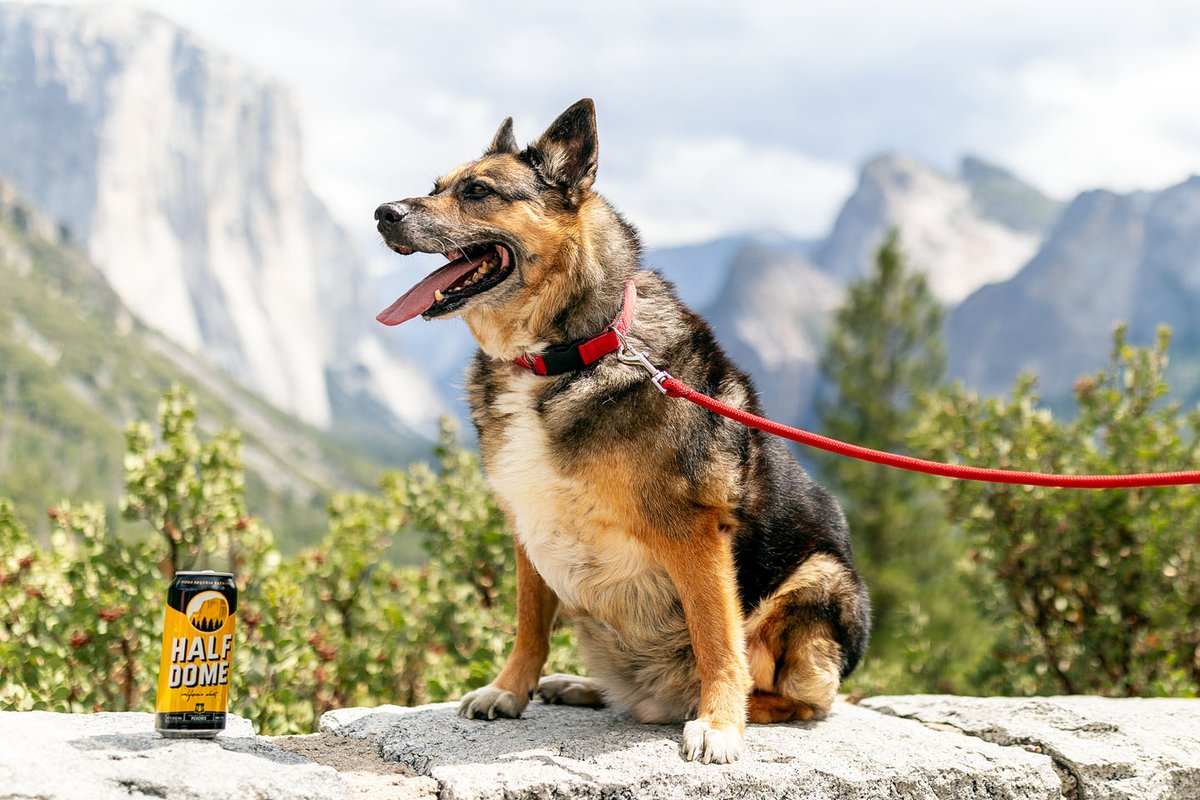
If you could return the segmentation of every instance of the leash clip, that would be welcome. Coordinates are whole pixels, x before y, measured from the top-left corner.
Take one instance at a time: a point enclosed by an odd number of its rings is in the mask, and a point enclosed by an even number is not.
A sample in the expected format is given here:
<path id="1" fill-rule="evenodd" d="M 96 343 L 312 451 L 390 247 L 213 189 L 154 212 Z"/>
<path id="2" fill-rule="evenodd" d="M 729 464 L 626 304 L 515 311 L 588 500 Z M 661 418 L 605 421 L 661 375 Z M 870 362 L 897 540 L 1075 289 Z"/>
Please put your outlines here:
<path id="1" fill-rule="evenodd" d="M 673 377 L 670 373 L 655 366 L 646 354 L 632 347 L 621 332 L 613 328 L 620 343 L 617 353 L 618 360 L 622 363 L 644 368 L 648 373 L 651 381 L 659 391 L 665 395 L 667 391 L 663 384 L 668 379 Z"/>

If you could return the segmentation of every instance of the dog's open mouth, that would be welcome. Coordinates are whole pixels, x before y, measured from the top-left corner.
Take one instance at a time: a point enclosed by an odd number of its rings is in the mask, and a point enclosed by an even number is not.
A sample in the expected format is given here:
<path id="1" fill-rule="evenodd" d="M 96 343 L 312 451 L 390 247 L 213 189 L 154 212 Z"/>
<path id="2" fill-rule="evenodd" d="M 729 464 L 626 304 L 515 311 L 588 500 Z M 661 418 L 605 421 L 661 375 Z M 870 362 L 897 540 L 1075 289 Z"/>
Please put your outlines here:
<path id="1" fill-rule="evenodd" d="M 429 319 L 454 311 L 464 305 L 469 298 L 490 290 L 508 277 L 513 270 L 514 260 L 508 248 L 500 244 L 481 244 L 445 253 L 450 261 L 415 285 L 377 316 L 377 320 L 386 325 L 397 325 L 419 315 Z M 403 254 L 412 253 L 406 248 L 392 248 Z"/>

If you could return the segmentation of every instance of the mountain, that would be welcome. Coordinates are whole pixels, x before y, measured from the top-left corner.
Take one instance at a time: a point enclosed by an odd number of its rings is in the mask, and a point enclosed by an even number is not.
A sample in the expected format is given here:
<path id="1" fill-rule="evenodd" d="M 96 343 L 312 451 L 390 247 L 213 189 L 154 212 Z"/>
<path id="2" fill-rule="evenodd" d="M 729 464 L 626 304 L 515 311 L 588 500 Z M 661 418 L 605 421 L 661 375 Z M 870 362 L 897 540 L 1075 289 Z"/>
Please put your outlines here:
<path id="1" fill-rule="evenodd" d="M 1132 344 L 1152 344 L 1158 325 L 1167 324 L 1174 330 L 1170 376 L 1175 399 L 1190 405 L 1200 399 L 1200 233 L 1200 177 L 1160 191 L 1122 194 L 1101 190 L 1084 192 L 1070 204 L 1035 257 L 1011 280 L 981 289 L 952 311 L 947 324 L 950 373 L 983 393 L 1005 393 L 1022 371 L 1038 374 L 1040 391 L 1048 398 L 1061 398 L 1069 392 L 1074 379 L 1105 364 L 1111 345 L 1114 324 L 1128 322 Z"/>
<path id="2" fill-rule="evenodd" d="M 739 367 L 753 376 L 768 415 L 786 423 L 812 423 L 811 400 L 817 382 L 819 361 L 831 315 L 844 299 L 844 285 L 793 252 L 762 244 L 745 244 L 736 254 L 722 289 L 706 313 L 723 348 Z"/>
<path id="3" fill-rule="evenodd" d="M 1132 344 L 1152 344 L 1159 324 L 1173 329 L 1169 378 L 1174 399 L 1189 407 L 1200 400 L 1200 176 L 1160 191 L 1121 194 L 1105 190 L 1085 191 L 1064 207 L 1004 170 L 973 158 L 964 159 L 958 177 L 946 176 L 909 158 L 883 157 L 865 164 L 856 192 L 846 202 L 829 237 L 814 248 L 809 259 L 765 242 L 738 247 L 729 258 L 724 285 L 705 310 L 722 344 L 757 381 L 767 410 L 783 422 L 813 424 L 812 400 L 818 364 L 832 310 L 841 302 L 846 284 L 865 274 L 878 239 L 890 226 L 897 226 L 910 266 L 925 270 L 934 291 L 947 305 L 946 337 L 951 377 L 984 394 L 1005 394 L 1022 371 L 1038 374 L 1041 393 L 1054 405 L 1062 404 L 1077 377 L 1100 368 L 1108 361 L 1114 325 L 1127 322 Z M 703 264 L 704 251 L 688 255 Z"/>
<path id="4" fill-rule="evenodd" d="M 1004 225 L 1014 231 L 1028 233 L 1043 239 L 1063 208 L 1061 203 L 1046 196 L 1039 190 L 1018 178 L 1006 169 L 986 162 L 974 156 L 966 156 L 961 160 L 959 176 L 969 189 L 973 202 L 983 217 Z"/>
<path id="5" fill-rule="evenodd" d="M 274 404 L 316 426 L 364 443 L 408 434 L 412 427 L 428 432 L 442 407 L 438 394 L 418 366 L 378 335 L 363 263 L 304 177 L 298 116 L 288 93 L 162 17 L 135 9 L 112 5 L 31 5 L 3 3 L 0 10 L 0 173 L 10 178 L 33 203 L 64 224 L 132 313 L 188 352 L 198 354 Z"/>
<path id="6" fill-rule="evenodd" d="M 196 394 L 200 421 L 210 435 L 217 428 L 237 427 L 243 434 L 249 505 L 268 521 L 285 547 L 294 547 L 319 535 L 326 527 L 325 505 L 332 490 L 371 486 L 382 464 L 355 454 L 322 432 L 283 413 L 137 319 L 81 249 L 70 244 L 66 229 L 21 200 L 12 186 L 0 180 L 0 377 L 0 496 L 12 497 L 25 521 L 36 530 L 46 530 L 45 508 L 63 498 L 105 501 L 112 511 L 123 487 L 123 429 L 131 420 L 155 420 L 158 400 L 165 389 L 177 382 L 190 386 Z M 396 459 L 413 458 L 427 449 L 410 441 L 394 453 Z"/>
<path id="7" fill-rule="evenodd" d="M 910 157 L 888 155 L 869 160 L 862 168 L 857 188 L 842 209 L 828 238 L 817 248 L 814 263 L 842 282 L 854 281 L 868 274 L 877 248 L 889 229 L 898 228 L 902 247 L 911 265 L 926 272 L 933 292 L 943 303 L 955 304 L 983 285 L 1009 278 L 1030 259 L 1057 212 L 1057 204 L 1007 172 L 973 158 L 965 159 L 957 176 L 947 175 Z"/>
<path id="8" fill-rule="evenodd" d="M 705 310 L 722 345 L 755 380 L 768 413 L 788 424 L 813 425 L 816 421 L 812 401 L 819 377 L 819 361 L 833 312 L 844 299 L 846 286 L 869 273 L 876 250 L 889 229 L 897 228 L 910 266 L 925 272 L 935 295 L 950 306 L 983 285 L 1013 275 L 1035 251 L 1060 206 L 1007 171 L 974 158 L 964 158 L 958 176 L 948 176 L 909 157 L 881 156 L 863 165 L 856 191 L 845 202 L 828 237 L 816 243 L 764 237 L 731 237 L 708 244 L 675 250 L 683 258 L 656 258 L 673 270 L 685 286 L 704 288 Z M 714 275 L 723 276 L 719 291 L 708 290 Z M 688 271 L 687 264 L 700 265 L 700 274 Z"/>
<path id="9" fill-rule="evenodd" d="M 747 248 L 755 248 L 760 252 L 773 251 L 784 257 L 808 257 L 816 243 L 806 240 L 794 239 L 778 233 L 764 232 L 760 233 L 733 235 L 695 244 L 648 249 L 644 260 L 647 267 L 658 271 L 675 285 L 680 299 L 694 309 L 702 309 L 714 303 L 727 284 L 730 271 Z"/>

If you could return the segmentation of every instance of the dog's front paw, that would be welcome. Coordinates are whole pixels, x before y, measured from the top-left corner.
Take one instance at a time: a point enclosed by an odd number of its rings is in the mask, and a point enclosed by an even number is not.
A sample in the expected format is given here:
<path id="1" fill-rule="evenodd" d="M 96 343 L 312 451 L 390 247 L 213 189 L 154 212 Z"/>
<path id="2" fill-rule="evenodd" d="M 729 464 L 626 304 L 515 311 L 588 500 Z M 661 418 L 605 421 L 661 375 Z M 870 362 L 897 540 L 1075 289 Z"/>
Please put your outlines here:
<path id="1" fill-rule="evenodd" d="M 740 758 L 743 747 L 743 734 L 735 724 L 715 725 L 707 719 L 698 719 L 687 722 L 684 727 L 682 746 L 682 751 L 685 758 L 690 761 L 700 760 L 704 763 L 731 763 Z"/>
<path id="2" fill-rule="evenodd" d="M 493 719 L 497 717 L 518 718 L 528 703 L 528 697 L 522 697 L 492 685 L 488 685 L 470 692 L 462 698 L 458 711 L 459 716 L 480 719 Z"/>

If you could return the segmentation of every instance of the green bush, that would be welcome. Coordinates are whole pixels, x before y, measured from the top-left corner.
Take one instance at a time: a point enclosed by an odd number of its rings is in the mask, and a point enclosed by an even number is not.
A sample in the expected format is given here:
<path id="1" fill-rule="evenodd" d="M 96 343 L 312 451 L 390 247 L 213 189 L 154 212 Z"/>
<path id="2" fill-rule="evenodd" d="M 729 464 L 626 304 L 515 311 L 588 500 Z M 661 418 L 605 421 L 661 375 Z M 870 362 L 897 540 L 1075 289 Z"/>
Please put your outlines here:
<path id="1" fill-rule="evenodd" d="M 161 537 L 166 553 L 162 568 L 164 575 L 173 575 L 176 571 L 209 568 L 218 561 L 239 573 L 254 565 L 245 562 L 263 555 L 272 547 L 271 536 L 249 519 L 245 505 L 245 484 L 240 435 L 233 431 L 217 433 L 208 443 L 201 443 L 196 432 L 195 402 L 190 392 L 175 385 L 163 395 L 158 414 L 160 441 L 157 447 L 149 423 L 132 423 L 125 432 L 126 452 L 124 460 L 126 493 L 120 504 L 125 519 L 146 521 Z"/>
<path id="2" fill-rule="evenodd" d="M 0 501 L 0 552 L 6 554 L 0 566 L 0 670 L 6 678 L 0 686 L 0 704 L 14 709 L 46 708 L 63 711 L 142 708 L 157 671 L 157 645 L 161 624 L 149 611 L 144 599 L 157 593 L 159 586 L 153 550 L 141 542 L 124 542 L 107 531 L 102 507 L 92 504 L 75 509 L 65 502 L 51 511 L 55 526 L 50 550 L 36 547 L 6 501 Z"/>
<path id="3" fill-rule="evenodd" d="M 1196 695 L 1200 688 L 1200 495 L 1194 486 L 1124 490 L 1066 490 L 961 481 L 947 484 L 950 509 L 970 536 L 975 590 L 1000 632 L 992 657 L 980 676 L 979 690 L 1008 693 L 1095 693 L 1105 695 Z M 1037 406 L 1032 377 L 1019 380 L 1011 399 L 981 399 L 955 386 L 930 400 L 930 412 L 914 438 L 937 457 L 1013 469 L 1076 474 L 1106 474 L 1186 469 L 1200 463 L 1200 409 L 1187 414 L 1165 400 L 1168 333 L 1162 330 L 1154 348 L 1128 347 L 1123 329 L 1117 329 L 1109 368 L 1075 382 L 1077 412 L 1072 421 L 1061 421 Z"/>
<path id="4" fill-rule="evenodd" d="M 39 547 L 17 520 L 10 503 L 0 502 L 0 705 L 6 708 L 72 711 L 153 709 L 166 584 L 176 569 L 203 568 L 231 569 L 241 592 L 230 710 L 252 719 L 261 732 L 310 732 L 321 712 L 338 706 L 392 702 L 407 704 L 453 697 L 494 677 L 515 630 L 515 581 L 511 538 L 482 477 L 478 457 L 456 445 L 453 427 L 444 425 L 434 467 L 422 464 L 384 477 L 379 494 L 345 494 L 331 501 L 329 532 L 319 546 L 285 560 L 275 548 L 272 534 L 246 513 L 240 439 L 235 433 L 220 433 L 203 443 L 197 433 L 194 403 L 188 391 L 175 386 L 160 403 L 158 436 L 144 423 L 132 425 L 126 435 L 126 494 L 121 503 L 125 519 L 145 521 L 153 531 L 108 532 L 103 507 L 60 504 L 50 512 L 56 527 L 50 547 Z M 395 537 L 422 537 L 429 561 L 420 568 L 396 566 L 386 557 Z M 574 652 L 569 633 L 557 632 L 551 666 L 568 669 Z"/>

